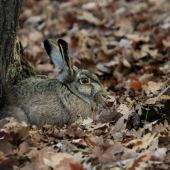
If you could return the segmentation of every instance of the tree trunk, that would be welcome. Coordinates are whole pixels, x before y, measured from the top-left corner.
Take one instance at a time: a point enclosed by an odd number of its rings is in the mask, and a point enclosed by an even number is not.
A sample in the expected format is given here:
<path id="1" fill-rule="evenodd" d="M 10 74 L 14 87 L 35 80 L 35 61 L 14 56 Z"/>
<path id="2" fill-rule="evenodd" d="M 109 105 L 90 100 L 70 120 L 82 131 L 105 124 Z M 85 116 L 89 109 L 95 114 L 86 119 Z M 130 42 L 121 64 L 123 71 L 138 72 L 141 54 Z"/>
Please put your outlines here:
<path id="1" fill-rule="evenodd" d="M 35 76 L 35 71 L 31 68 L 25 57 L 25 54 L 23 48 L 16 35 L 17 31 L 18 23 L 21 7 L 23 0 L 0 0 L 0 102 L 2 105 L 3 97 L 7 91 L 8 88 L 18 83 L 18 81 L 22 80 L 31 76 Z"/>

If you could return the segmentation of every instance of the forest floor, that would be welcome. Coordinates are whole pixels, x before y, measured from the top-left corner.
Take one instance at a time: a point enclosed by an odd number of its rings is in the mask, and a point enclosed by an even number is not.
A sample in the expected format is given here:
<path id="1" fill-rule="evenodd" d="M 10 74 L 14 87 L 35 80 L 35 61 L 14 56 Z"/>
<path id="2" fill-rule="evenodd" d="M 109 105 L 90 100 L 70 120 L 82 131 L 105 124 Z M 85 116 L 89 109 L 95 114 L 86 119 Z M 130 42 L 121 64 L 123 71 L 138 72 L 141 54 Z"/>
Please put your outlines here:
<path id="1" fill-rule="evenodd" d="M 170 92 L 169 88 L 170 78 L 170 1 L 166 0 L 102 0 L 96 1 L 84 0 L 52 1 L 48 0 L 42 1 L 26 0 L 23 4 L 19 22 L 18 36 L 25 50 L 27 59 L 38 74 L 46 75 L 58 78 L 60 74 L 61 70 L 54 66 L 47 55 L 43 46 L 43 42 L 47 37 L 56 41 L 61 38 L 67 41 L 70 47 L 70 54 L 74 64 L 79 68 L 83 69 L 87 69 L 97 74 L 109 93 L 107 100 L 105 104 L 99 113 L 98 119 L 93 121 L 89 118 L 85 120 L 78 119 L 75 123 L 61 127 L 57 127 L 54 125 L 46 125 L 39 131 L 36 126 L 30 127 L 24 123 L 19 123 L 11 118 L 0 120 L 0 169 L 9 170 L 13 169 L 30 170 L 44 170 L 48 169 L 61 170 L 95 170 L 102 169 L 119 170 L 123 169 L 132 170 L 137 170 L 156 169 L 163 170 L 170 169 L 170 121 L 169 117 L 170 113 Z"/>

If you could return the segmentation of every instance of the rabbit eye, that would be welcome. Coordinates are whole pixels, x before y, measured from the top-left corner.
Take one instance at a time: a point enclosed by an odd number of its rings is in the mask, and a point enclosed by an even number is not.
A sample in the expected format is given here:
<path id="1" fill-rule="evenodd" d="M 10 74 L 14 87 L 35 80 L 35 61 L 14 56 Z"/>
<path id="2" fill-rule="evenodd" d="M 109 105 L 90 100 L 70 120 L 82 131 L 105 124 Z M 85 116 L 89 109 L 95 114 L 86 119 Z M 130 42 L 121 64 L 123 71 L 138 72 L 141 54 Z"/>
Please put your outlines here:
<path id="1" fill-rule="evenodd" d="M 87 84 L 91 81 L 87 78 L 81 78 L 80 81 L 81 84 Z"/>

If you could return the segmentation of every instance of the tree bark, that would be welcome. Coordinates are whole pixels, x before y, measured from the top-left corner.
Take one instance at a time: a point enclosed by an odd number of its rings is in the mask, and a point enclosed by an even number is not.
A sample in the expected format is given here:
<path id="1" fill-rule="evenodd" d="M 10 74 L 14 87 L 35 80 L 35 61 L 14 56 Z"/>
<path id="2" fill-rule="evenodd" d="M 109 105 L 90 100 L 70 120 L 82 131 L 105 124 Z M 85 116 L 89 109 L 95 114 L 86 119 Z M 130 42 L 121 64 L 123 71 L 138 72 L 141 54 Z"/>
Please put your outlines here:
<path id="1" fill-rule="evenodd" d="M 31 76 L 35 76 L 35 72 L 31 67 L 27 61 L 25 57 L 25 54 L 23 48 L 16 35 L 17 31 L 18 23 L 21 7 L 23 0 L 0 0 L 0 103 L 2 103 L 3 99 L 3 97 L 5 94 L 8 88 L 18 83 L 18 81 L 22 80 Z"/>

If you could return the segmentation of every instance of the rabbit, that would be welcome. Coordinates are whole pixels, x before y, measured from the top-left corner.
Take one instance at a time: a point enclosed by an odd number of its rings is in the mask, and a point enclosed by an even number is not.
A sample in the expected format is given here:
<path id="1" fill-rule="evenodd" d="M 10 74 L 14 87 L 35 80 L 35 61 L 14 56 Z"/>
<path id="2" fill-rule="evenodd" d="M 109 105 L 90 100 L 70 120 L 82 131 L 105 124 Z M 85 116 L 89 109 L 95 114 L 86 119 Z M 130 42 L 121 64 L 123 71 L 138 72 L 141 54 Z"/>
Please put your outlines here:
<path id="1" fill-rule="evenodd" d="M 101 106 L 102 103 L 106 101 L 107 96 L 107 92 L 106 90 L 96 75 L 92 73 L 88 70 L 82 70 L 73 65 L 71 58 L 69 55 L 69 49 L 68 45 L 64 40 L 60 39 L 56 42 L 50 39 L 45 39 L 44 44 L 47 53 L 55 65 L 63 70 L 63 71 L 59 79 L 50 78 L 47 76 L 40 76 L 31 77 L 21 81 L 16 85 L 10 88 L 5 100 L 6 106 L 2 109 L 0 114 L 1 118 L 13 117 L 19 121 L 19 122 L 24 121 L 29 125 L 35 125 L 39 128 L 46 124 L 54 124 L 60 126 L 66 124 L 75 122 L 78 118 L 79 115 L 84 119 L 88 117 L 95 119 L 97 112 L 97 106 Z"/>

